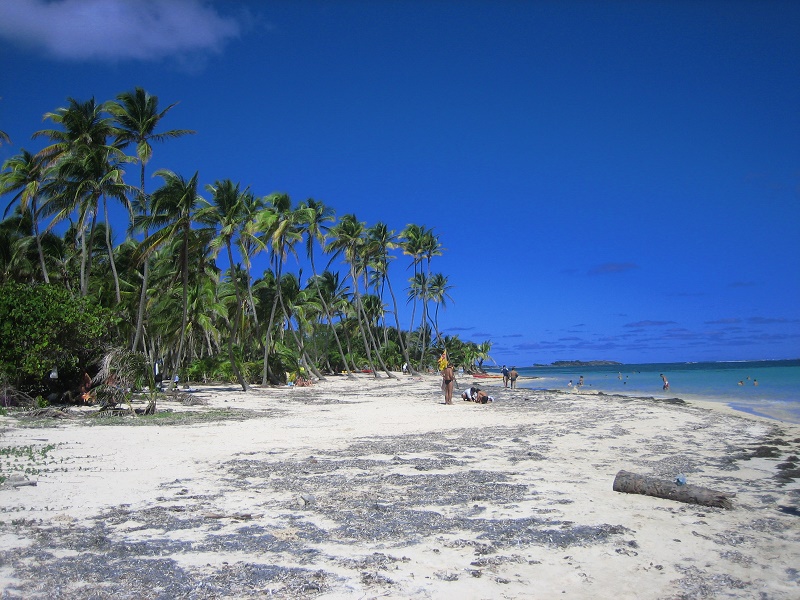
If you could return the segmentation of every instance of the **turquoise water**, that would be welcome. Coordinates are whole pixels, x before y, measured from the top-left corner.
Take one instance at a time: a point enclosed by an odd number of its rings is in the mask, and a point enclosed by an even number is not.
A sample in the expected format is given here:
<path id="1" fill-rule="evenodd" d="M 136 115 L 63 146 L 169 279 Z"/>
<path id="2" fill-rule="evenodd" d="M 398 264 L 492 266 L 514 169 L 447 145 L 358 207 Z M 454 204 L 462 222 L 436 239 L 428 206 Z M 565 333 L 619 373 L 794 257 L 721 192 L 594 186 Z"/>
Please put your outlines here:
<path id="1" fill-rule="evenodd" d="M 584 375 L 584 389 L 612 394 L 705 400 L 725 403 L 734 409 L 771 418 L 800 424 L 800 360 L 774 361 L 634 364 L 591 367 L 542 367 L 516 368 L 523 379 L 518 382 L 519 388 L 568 390 L 568 382 L 578 383 L 580 376 Z M 661 372 L 666 376 L 670 384 L 670 390 L 662 390 Z"/>

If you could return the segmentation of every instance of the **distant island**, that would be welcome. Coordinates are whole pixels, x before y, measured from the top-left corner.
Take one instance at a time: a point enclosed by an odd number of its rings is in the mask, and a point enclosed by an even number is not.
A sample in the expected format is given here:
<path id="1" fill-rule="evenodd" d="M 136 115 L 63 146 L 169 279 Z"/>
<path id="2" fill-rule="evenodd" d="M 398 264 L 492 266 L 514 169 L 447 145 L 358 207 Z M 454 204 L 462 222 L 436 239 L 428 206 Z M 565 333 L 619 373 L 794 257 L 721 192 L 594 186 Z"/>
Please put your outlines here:
<path id="1" fill-rule="evenodd" d="M 573 361 L 555 361 L 549 365 L 539 364 L 533 365 L 536 367 L 584 367 L 601 366 L 622 365 L 623 363 L 612 361 L 603 360 L 583 361 L 575 360 Z"/>

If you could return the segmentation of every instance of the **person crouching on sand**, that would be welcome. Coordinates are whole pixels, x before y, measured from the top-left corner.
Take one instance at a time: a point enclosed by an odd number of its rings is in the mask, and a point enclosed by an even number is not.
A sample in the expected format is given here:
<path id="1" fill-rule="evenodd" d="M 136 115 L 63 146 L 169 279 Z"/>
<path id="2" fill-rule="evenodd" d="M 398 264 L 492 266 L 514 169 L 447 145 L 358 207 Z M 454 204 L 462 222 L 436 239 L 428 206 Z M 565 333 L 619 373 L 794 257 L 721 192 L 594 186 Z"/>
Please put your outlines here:
<path id="1" fill-rule="evenodd" d="M 474 402 L 481 404 L 486 404 L 494 401 L 493 397 L 488 395 L 485 391 L 479 390 L 474 398 Z"/>
<path id="2" fill-rule="evenodd" d="M 453 404 L 452 400 L 455 378 L 454 370 L 452 364 L 448 363 L 442 371 L 443 387 L 445 398 L 445 404 L 449 405 Z"/>
<path id="3" fill-rule="evenodd" d="M 474 401 L 477 393 L 479 389 L 475 387 L 470 387 L 465 390 L 461 395 L 462 400 L 467 401 Z"/>

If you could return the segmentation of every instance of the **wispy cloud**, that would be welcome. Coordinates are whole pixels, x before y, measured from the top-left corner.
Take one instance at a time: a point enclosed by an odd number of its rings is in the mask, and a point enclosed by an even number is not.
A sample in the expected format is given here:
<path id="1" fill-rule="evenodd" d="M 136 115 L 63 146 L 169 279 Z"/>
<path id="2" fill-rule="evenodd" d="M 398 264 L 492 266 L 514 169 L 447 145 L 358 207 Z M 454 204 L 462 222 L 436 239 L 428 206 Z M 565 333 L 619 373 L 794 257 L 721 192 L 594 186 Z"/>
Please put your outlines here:
<path id="1" fill-rule="evenodd" d="M 238 36 L 243 26 L 238 20 L 220 15 L 207 1 L 194 0 L 14 0 L 0 3 L 0 37 L 20 44 L 39 49 L 54 58 L 69 61 L 95 60 L 99 61 L 138 60 L 153 60 L 184 55 L 220 51 L 227 41 Z"/>
<path id="2" fill-rule="evenodd" d="M 705 324 L 712 325 L 725 325 L 736 324 L 741 323 L 741 319 L 737 318 L 724 318 L 710 321 L 705 321 Z"/>
<path id="3" fill-rule="evenodd" d="M 748 323 L 757 325 L 772 324 L 781 324 L 796 323 L 799 321 L 795 319 L 777 318 L 755 317 L 751 317 L 747 319 Z"/>
<path id="4" fill-rule="evenodd" d="M 660 327 L 668 325 L 673 325 L 678 324 L 674 321 L 663 321 L 643 320 L 645 321 L 640 321 L 628 323 L 623 326 L 631 328 L 656 327 Z"/>
<path id="5" fill-rule="evenodd" d="M 605 263 L 592 267 L 588 272 L 589 275 L 601 275 L 621 273 L 640 268 L 639 266 L 633 263 Z"/>

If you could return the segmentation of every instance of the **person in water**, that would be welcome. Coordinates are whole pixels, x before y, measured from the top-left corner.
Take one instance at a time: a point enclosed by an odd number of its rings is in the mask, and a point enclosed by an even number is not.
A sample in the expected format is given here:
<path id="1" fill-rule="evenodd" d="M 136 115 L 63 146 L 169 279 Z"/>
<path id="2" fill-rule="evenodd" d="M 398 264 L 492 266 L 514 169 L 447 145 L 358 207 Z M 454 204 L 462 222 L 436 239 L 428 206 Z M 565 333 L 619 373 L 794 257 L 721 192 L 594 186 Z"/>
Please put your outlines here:
<path id="1" fill-rule="evenodd" d="M 669 383 L 665 375 L 663 373 L 659 375 L 662 379 L 663 383 L 663 390 L 669 390 L 670 388 Z"/>

